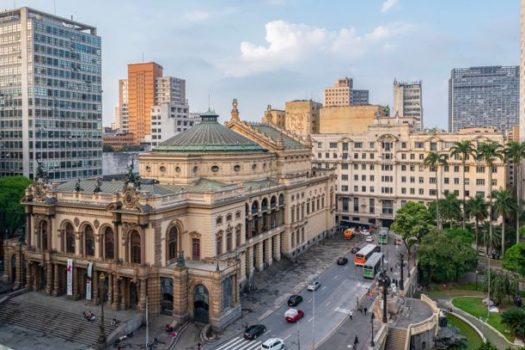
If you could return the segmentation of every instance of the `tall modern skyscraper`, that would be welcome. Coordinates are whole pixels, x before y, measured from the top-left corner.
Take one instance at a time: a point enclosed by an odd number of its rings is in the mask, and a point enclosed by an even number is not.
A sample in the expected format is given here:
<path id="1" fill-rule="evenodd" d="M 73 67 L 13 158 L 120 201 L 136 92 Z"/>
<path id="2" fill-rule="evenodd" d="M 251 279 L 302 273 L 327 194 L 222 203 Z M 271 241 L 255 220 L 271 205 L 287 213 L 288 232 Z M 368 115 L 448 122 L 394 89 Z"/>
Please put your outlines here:
<path id="1" fill-rule="evenodd" d="M 455 132 L 461 128 L 472 127 L 494 127 L 505 133 L 518 123 L 519 117 L 519 81 L 520 77 L 519 66 L 486 66 L 484 67 L 458 68 L 452 70 L 449 82 L 449 131 Z"/>
<path id="2" fill-rule="evenodd" d="M 39 162 L 51 180 L 58 180 L 98 176 L 102 174 L 101 75 L 101 41 L 95 27 L 28 8 L 22 8 L 0 12 L 0 176 L 21 174 L 33 179 Z"/>
<path id="3" fill-rule="evenodd" d="M 150 135 L 151 125 L 151 107 L 155 105 L 156 101 L 156 79 L 163 76 L 163 68 L 159 64 L 152 62 L 147 63 L 129 64 L 128 69 L 128 131 L 134 135 L 134 143 L 137 144 L 143 141 L 146 135 Z"/>
<path id="4" fill-rule="evenodd" d="M 423 129 L 423 114 L 422 91 L 422 81 L 410 82 L 399 82 L 394 79 L 393 88 L 393 111 L 390 116 L 411 117 L 416 120 L 414 127 L 417 131 Z"/>
<path id="5" fill-rule="evenodd" d="M 520 44 L 521 48 L 520 53 L 520 89 L 519 104 L 520 102 L 519 115 L 520 120 L 519 125 L 519 137 L 520 141 L 525 141 L 525 0 L 521 0 L 520 5 Z"/>

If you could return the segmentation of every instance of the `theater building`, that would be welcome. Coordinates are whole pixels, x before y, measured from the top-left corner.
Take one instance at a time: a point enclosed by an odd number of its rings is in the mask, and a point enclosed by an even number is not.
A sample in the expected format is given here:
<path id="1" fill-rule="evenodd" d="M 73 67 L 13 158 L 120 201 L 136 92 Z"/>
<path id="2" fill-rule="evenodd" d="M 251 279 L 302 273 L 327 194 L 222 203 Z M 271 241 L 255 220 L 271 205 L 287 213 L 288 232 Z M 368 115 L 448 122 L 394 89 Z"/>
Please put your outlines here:
<path id="1" fill-rule="evenodd" d="M 52 296 L 66 295 L 75 299 L 88 299 L 95 304 L 100 302 L 99 290 L 107 290 L 107 303 L 114 309 L 135 309 L 140 312 L 145 310 L 147 298 L 150 313 L 171 314 L 177 322 L 189 319 L 209 324 L 218 331 L 241 315 L 240 290 L 248 286 L 255 273 L 283 258 L 293 258 L 335 230 L 335 176 L 332 170 L 314 170 L 311 163 L 312 143 L 267 124 L 240 121 L 237 103 L 234 99 L 231 119 L 223 125 L 217 122 L 218 116 L 211 113 L 202 116 L 202 123 L 171 138 L 149 153 L 140 155 L 138 176 L 130 166 L 125 180 L 109 180 L 95 179 L 48 184 L 43 175 L 28 188 L 22 202 L 26 209 L 27 217 L 25 242 L 9 241 L 6 247 L 6 269 L 10 279 L 21 286 L 44 291 Z M 102 274 L 106 276 L 104 288 L 100 288 Z"/>

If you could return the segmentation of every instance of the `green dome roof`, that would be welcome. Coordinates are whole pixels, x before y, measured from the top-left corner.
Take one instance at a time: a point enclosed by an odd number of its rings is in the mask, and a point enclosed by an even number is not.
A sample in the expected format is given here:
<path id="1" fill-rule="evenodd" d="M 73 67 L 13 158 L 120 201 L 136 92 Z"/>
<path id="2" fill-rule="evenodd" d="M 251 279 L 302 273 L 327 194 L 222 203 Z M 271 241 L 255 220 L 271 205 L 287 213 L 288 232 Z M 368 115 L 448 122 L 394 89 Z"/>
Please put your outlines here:
<path id="1" fill-rule="evenodd" d="M 201 115 L 201 123 L 196 125 L 189 129 L 178 134 L 163 142 L 157 147 L 152 150 L 155 152 L 190 152 L 194 153 L 209 152 L 263 152 L 265 151 L 261 146 L 249 139 L 235 132 L 224 126 L 217 121 L 219 115 L 209 112 Z"/>

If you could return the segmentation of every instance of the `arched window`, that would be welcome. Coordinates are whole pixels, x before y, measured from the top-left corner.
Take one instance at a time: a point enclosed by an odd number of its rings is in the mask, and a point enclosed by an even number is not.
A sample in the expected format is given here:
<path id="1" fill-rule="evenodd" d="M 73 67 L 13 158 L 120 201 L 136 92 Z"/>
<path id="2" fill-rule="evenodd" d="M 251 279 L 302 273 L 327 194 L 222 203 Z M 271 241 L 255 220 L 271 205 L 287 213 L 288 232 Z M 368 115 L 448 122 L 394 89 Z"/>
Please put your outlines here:
<path id="1" fill-rule="evenodd" d="M 236 247 L 239 247 L 241 244 L 241 229 L 240 225 L 236 227 L 235 232 L 235 236 Z"/>
<path id="2" fill-rule="evenodd" d="M 94 256 L 95 252 L 95 243 L 93 230 L 91 226 L 90 225 L 86 225 L 84 229 L 84 240 L 85 252 L 84 252 L 86 256 Z"/>
<path id="3" fill-rule="evenodd" d="M 74 229 L 71 223 L 67 223 L 65 229 L 65 238 L 66 236 L 65 243 L 65 247 L 66 253 L 75 253 L 75 238 Z"/>
<path id="4" fill-rule="evenodd" d="M 222 235 L 223 235 L 222 231 L 219 231 L 216 236 L 216 255 L 219 256 L 223 253 L 222 244 Z"/>
<path id="5" fill-rule="evenodd" d="M 115 257 L 115 239 L 113 230 L 109 227 L 106 227 L 105 231 L 104 232 L 104 252 L 105 256 L 103 256 L 107 259 L 114 259 Z"/>
<path id="6" fill-rule="evenodd" d="M 268 202 L 267 198 L 264 198 L 262 201 L 261 205 L 261 209 L 264 211 L 266 211 L 268 208 Z"/>
<path id="7" fill-rule="evenodd" d="M 280 206 L 284 205 L 284 196 L 285 195 L 281 194 L 279 196 L 279 204 Z"/>
<path id="8" fill-rule="evenodd" d="M 131 263 L 141 264 L 141 258 L 141 239 L 140 234 L 136 231 L 135 230 L 130 233 L 129 241 L 130 239 L 130 259 Z"/>
<path id="9" fill-rule="evenodd" d="M 216 225 L 221 225 L 223 223 L 223 219 L 222 216 L 218 216 L 216 219 Z"/>
<path id="10" fill-rule="evenodd" d="M 259 205 L 258 201 L 254 201 L 252 204 L 251 208 L 252 214 L 256 214 L 259 210 Z"/>
<path id="11" fill-rule="evenodd" d="M 176 259 L 177 255 L 178 234 L 179 232 L 177 226 L 173 226 L 170 230 L 168 234 L 168 260 Z"/>
<path id="12" fill-rule="evenodd" d="M 48 248 L 48 242 L 47 221 L 43 220 L 44 221 L 41 221 L 39 226 L 40 236 L 40 249 L 44 251 L 46 251 Z"/>
<path id="13" fill-rule="evenodd" d="M 233 236 L 231 231 L 230 229 L 227 233 L 226 240 L 226 251 L 228 252 L 232 251 L 232 240 Z"/>
<path id="14" fill-rule="evenodd" d="M 276 196 L 272 196 L 270 202 L 270 206 L 272 209 L 276 207 L 277 203 L 277 201 Z"/>

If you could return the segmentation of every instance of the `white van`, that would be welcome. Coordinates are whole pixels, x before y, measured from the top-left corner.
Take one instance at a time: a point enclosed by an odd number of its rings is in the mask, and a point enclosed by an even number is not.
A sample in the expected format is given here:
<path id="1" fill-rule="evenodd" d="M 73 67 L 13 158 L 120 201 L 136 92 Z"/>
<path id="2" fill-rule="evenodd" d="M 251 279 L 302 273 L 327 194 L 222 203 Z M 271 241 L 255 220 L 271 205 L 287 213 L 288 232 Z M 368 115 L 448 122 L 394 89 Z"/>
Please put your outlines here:
<path id="1" fill-rule="evenodd" d="M 270 339 L 269 339 L 263 343 L 261 349 L 266 350 L 280 350 L 285 349 L 283 340 L 278 338 L 272 338 Z"/>

